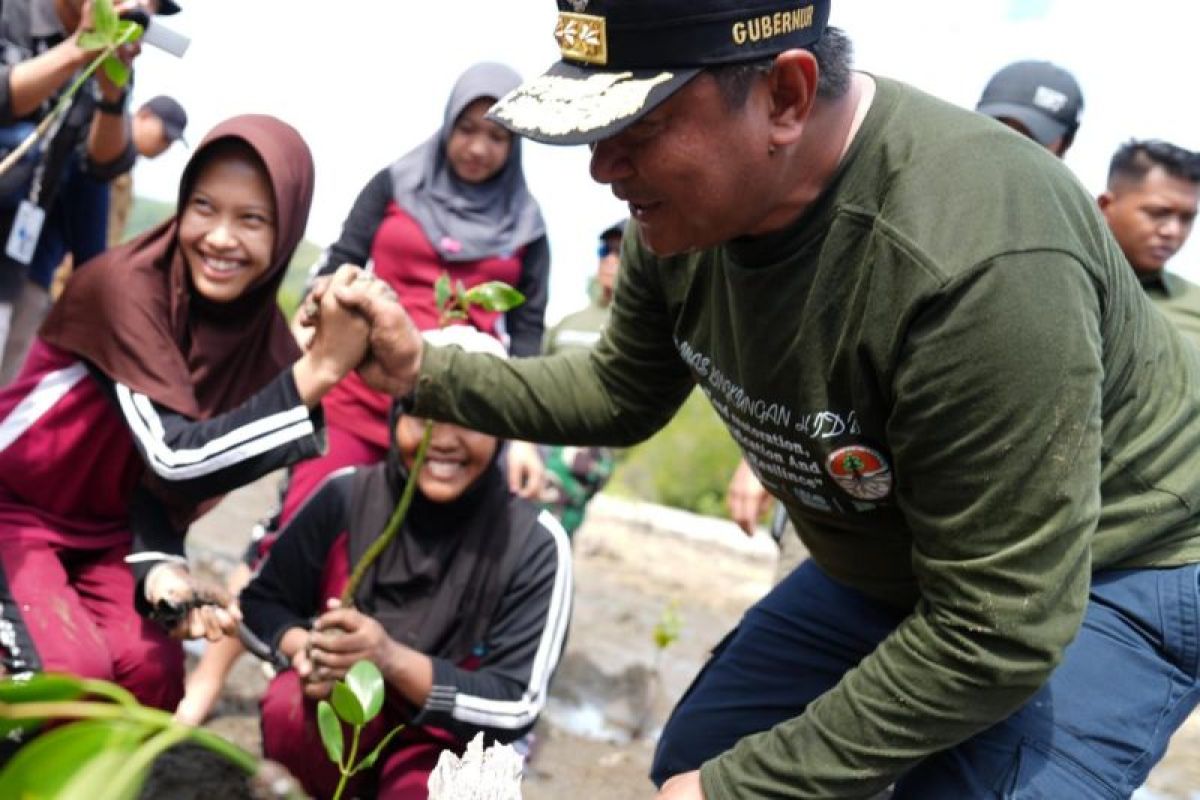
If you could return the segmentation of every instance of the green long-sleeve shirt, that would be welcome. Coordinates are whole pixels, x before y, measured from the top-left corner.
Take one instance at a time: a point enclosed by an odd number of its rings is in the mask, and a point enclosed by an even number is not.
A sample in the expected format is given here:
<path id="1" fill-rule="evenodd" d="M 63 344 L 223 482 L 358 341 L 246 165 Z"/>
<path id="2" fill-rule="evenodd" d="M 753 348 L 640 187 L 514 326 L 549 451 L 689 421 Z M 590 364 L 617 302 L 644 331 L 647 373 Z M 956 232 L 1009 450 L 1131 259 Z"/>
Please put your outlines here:
<path id="1" fill-rule="evenodd" d="M 881 78 L 874 104 L 832 185 L 802 219 L 779 233 L 674 258 L 655 258 L 627 236 L 616 299 L 605 334 L 592 354 L 506 362 L 427 348 L 415 411 L 519 438 L 582 443 L 630 444 L 658 430 L 698 382 L 770 490 L 784 503 L 812 556 L 831 577 L 912 612 L 869 657 L 799 715 L 705 763 L 701 773 L 707 798 L 869 797 L 925 756 L 953 745 L 1009 715 L 1043 684 L 1080 625 L 1092 571 L 1118 567 L 1176 565 L 1200 560 L 1200 358 L 1151 307 L 1089 197 L 1056 159 L 998 124 Z"/>
<path id="2" fill-rule="evenodd" d="M 1161 312 L 1188 338 L 1195 344 L 1200 344 L 1200 287 L 1173 273 L 1163 271 L 1153 276 L 1138 276 L 1147 295 Z"/>

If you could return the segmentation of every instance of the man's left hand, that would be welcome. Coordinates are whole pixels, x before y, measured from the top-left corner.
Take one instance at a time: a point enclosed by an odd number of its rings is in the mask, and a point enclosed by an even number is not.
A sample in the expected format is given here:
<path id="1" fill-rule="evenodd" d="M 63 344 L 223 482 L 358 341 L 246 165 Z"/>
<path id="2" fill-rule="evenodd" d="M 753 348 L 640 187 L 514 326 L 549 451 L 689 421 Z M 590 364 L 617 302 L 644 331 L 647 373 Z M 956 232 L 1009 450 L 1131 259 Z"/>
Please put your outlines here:
<path id="1" fill-rule="evenodd" d="M 705 800 L 700 777 L 700 772 L 696 770 L 674 776 L 664 783 L 656 797 L 656 800 Z"/>

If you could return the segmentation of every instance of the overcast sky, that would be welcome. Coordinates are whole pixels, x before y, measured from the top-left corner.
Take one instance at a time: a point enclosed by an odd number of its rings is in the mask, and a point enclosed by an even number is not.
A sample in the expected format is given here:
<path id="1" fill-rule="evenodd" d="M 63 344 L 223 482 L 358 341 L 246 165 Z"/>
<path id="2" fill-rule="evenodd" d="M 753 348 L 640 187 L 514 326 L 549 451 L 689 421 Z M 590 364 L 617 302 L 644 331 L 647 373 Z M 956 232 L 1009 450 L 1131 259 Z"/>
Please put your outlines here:
<path id="1" fill-rule="evenodd" d="M 272 113 L 297 126 L 312 147 L 317 165 L 316 196 L 307 236 L 322 247 L 333 241 L 358 190 L 374 173 L 432 134 L 440 123 L 447 93 L 460 72 L 475 61 L 502 60 L 530 78 L 558 58 L 552 35 L 556 10 L 551 0 L 412 2 L 405 0 L 179 0 L 185 10 L 160 22 L 192 38 L 191 48 L 181 60 L 148 47 L 138 61 L 134 105 L 160 92 L 174 95 L 187 107 L 191 120 L 187 136 L 193 143 L 221 119 L 242 112 Z M 1086 103 L 1082 128 L 1067 161 L 1091 193 L 1100 192 L 1112 150 L 1131 136 L 1164 138 L 1188 147 L 1200 147 L 1200 134 L 1192 84 L 1200 4 L 1170 0 L 932 0 L 905 4 L 887 0 L 834 0 L 833 20 L 855 40 L 859 68 L 907 81 L 951 102 L 972 107 L 988 77 L 1003 64 L 1023 58 L 1049 59 L 1073 71 L 1083 87 Z M 595 267 L 595 236 L 624 213 L 624 207 L 587 176 L 587 148 L 556 148 L 524 143 L 526 174 L 549 225 L 553 258 L 550 321 L 584 303 L 586 280 Z M 140 162 L 135 173 L 137 193 L 172 201 L 188 150 L 177 145 L 158 160 Z M 1170 266 L 1200 281 L 1200 245 L 1191 244 Z"/>

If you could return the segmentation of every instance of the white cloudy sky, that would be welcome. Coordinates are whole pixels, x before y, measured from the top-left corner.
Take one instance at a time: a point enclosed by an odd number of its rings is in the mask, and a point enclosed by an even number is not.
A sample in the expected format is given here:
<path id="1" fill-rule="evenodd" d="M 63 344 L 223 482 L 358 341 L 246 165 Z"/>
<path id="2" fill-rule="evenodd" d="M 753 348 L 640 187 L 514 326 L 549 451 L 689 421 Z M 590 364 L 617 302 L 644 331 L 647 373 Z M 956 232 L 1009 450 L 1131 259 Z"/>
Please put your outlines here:
<path id="1" fill-rule="evenodd" d="M 558 57 L 551 34 L 556 10 L 551 0 L 419 2 L 408 0 L 180 0 L 184 12 L 161 21 L 194 40 L 183 60 L 147 48 L 137 65 L 136 104 L 158 93 L 172 93 L 188 107 L 192 142 L 226 116 L 247 112 L 274 113 L 299 128 L 313 149 L 317 165 L 317 190 L 308 236 L 322 246 L 332 241 L 359 188 L 376 171 L 430 135 L 440 122 L 445 99 L 457 74 L 477 60 L 504 60 L 527 77 L 540 72 Z M 1110 153 L 1128 137 L 1158 137 L 1200 149 L 1193 77 L 1200 5 L 1172 0 L 933 0 L 905 4 L 889 0 L 835 0 L 833 22 L 847 30 L 856 44 L 858 65 L 866 70 L 902 79 L 955 103 L 972 106 L 988 77 L 1003 64 L 1022 58 L 1049 59 L 1075 72 L 1088 101 L 1081 132 L 1067 161 L 1090 191 L 1101 191 Z M 549 318 L 555 319 L 580 304 L 595 261 L 595 234 L 625 212 L 606 190 L 587 178 L 587 148 L 554 148 L 525 143 L 527 177 L 548 221 L 554 260 Z M 177 146 L 159 160 L 140 162 L 135 174 L 138 194 L 171 200 L 187 151 Z M 1200 281 L 1200 247 L 1194 243 L 1176 258 L 1173 268 Z"/>

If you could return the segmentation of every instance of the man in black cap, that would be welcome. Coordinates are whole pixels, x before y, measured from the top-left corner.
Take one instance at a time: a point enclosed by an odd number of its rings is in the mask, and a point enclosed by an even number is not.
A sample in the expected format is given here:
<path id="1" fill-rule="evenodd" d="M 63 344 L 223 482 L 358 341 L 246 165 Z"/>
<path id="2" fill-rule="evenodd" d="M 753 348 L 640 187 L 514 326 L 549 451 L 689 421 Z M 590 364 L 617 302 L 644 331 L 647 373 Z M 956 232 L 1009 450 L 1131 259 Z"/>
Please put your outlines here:
<path id="1" fill-rule="evenodd" d="M 376 388 L 413 398 L 415 414 L 535 441 L 625 445 L 645 439 L 665 424 L 697 383 L 704 390 L 764 484 L 785 506 L 812 557 L 776 586 L 720 645 L 665 727 L 651 772 L 663 799 L 868 798 L 894 784 L 896 798 L 1121 797 L 1137 788 L 1200 696 L 1200 362 L 1144 296 L 1091 198 L 1056 158 L 983 118 L 884 77 L 851 72 L 845 34 L 826 27 L 829 1 L 641 0 L 560 0 L 556 35 L 564 60 L 499 102 L 492 115 L 514 130 L 542 141 L 590 144 L 592 175 L 628 203 L 632 219 L 609 325 L 592 351 L 505 362 L 448 348 L 425 347 L 403 309 L 346 286 L 335 294 L 372 320 L 371 355 L 360 371 Z"/>
<path id="2" fill-rule="evenodd" d="M 976 110 L 996 119 L 1040 144 L 1061 158 L 1066 154 L 1079 128 L 1084 102 L 1082 92 L 1072 73 L 1047 61 L 1022 61 L 1008 65 L 994 75 L 985 88 Z"/>
<path id="3" fill-rule="evenodd" d="M 182 140 L 188 121 L 186 112 L 179 102 L 170 96 L 160 95 L 154 97 L 139 107 L 132 120 L 132 136 L 139 157 L 152 159 L 162 155 L 174 142 Z M 133 190 L 132 171 L 128 171 L 111 181 L 108 240 L 109 246 L 121 243 L 133 203 Z"/>

